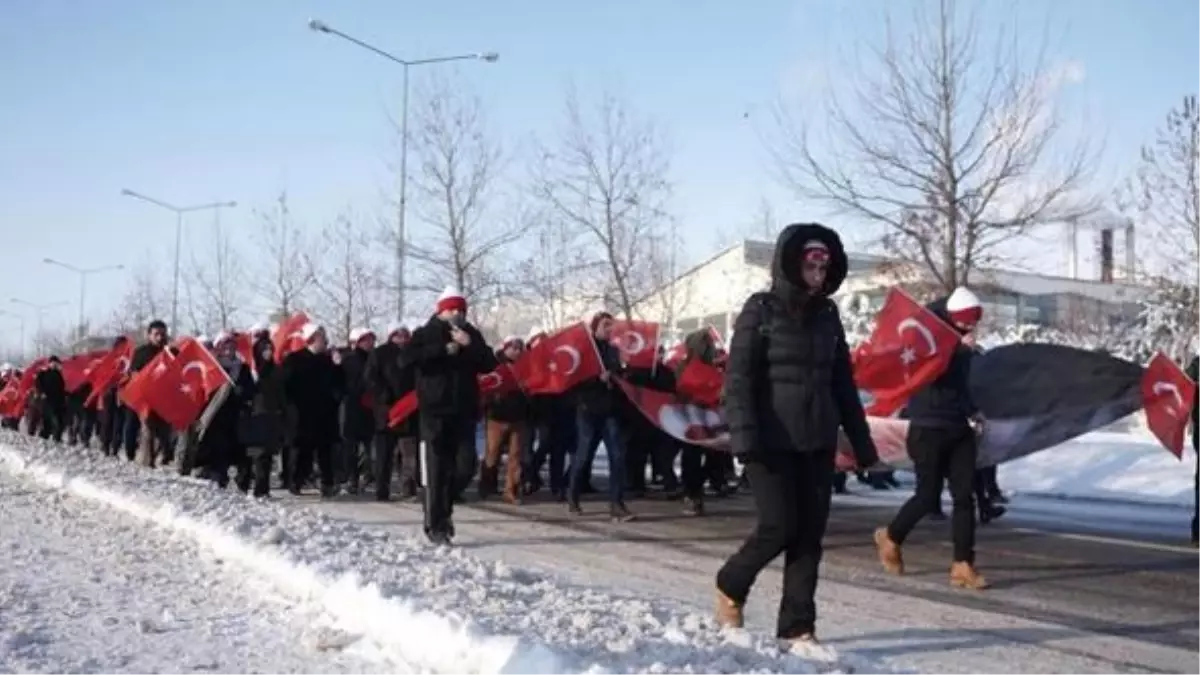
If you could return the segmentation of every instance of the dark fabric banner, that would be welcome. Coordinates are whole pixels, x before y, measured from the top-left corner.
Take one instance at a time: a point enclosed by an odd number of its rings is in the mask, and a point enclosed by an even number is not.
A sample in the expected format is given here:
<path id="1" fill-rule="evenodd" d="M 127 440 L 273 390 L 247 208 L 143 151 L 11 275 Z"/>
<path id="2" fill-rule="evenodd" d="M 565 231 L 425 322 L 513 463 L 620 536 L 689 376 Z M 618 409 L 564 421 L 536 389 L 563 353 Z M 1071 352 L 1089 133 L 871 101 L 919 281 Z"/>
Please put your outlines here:
<path id="1" fill-rule="evenodd" d="M 1056 345 L 1028 343 L 1002 346 L 976 356 L 971 363 L 970 388 L 972 396 L 987 421 L 980 445 L 980 465 L 985 466 L 1009 461 L 1064 442 L 1112 423 L 1139 410 L 1143 404 L 1140 385 L 1144 370 L 1141 366 L 1103 353 Z"/>

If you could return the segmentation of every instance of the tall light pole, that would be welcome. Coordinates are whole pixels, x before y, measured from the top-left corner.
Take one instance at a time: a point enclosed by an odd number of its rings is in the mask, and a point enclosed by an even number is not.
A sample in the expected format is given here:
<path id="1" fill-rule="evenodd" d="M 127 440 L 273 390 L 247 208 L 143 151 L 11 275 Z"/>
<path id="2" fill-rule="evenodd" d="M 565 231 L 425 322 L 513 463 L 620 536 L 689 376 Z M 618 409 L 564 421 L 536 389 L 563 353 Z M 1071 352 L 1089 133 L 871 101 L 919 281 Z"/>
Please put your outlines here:
<path id="1" fill-rule="evenodd" d="M 56 266 L 74 272 L 80 276 L 79 314 L 78 320 L 79 332 L 79 338 L 84 338 L 83 329 L 85 322 L 85 306 L 87 279 L 90 275 L 111 271 L 124 270 L 124 264 L 107 265 L 89 268 L 83 268 L 47 257 L 42 261 L 46 264 Z"/>
<path id="2" fill-rule="evenodd" d="M 171 320 L 171 331 L 177 330 L 178 290 L 179 292 L 181 242 L 182 232 L 183 214 L 191 212 L 224 208 L 234 208 L 238 204 L 234 201 L 216 202 L 184 207 L 180 207 L 145 195 L 129 189 L 122 189 L 121 195 L 140 200 L 176 213 L 176 225 L 173 282 Z"/>
<path id="3" fill-rule="evenodd" d="M 478 60 L 489 63 L 498 62 L 499 54 L 495 52 L 485 52 L 409 60 L 401 58 L 331 27 L 318 19 L 310 19 L 307 26 L 314 31 L 337 36 L 402 66 L 403 74 L 401 124 L 400 193 L 397 231 L 396 270 L 397 292 L 397 320 L 403 321 L 405 317 L 405 294 L 404 290 L 406 250 L 406 209 L 409 97 L 411 67 L 466 60 Z"/>
<path id="4" fill-rule="evenodd" d="M 0 316 L 7 316 L 17 321 L 20 327 L 19 340 L 19 349 L 22 357 L 25 357 L 25 331 L 26 321 L 24 316 L 22 315 L 0 309 Z"/>
<path id="5" fill-rule="evenodd" d="M 13 303 L 27 307 L 35 312 L 37 319 L 37 330 L 36 335 L 40 338 L 43 328 L 43 316 L 46 311 L 55 308 L 69 304 L 63 301 L 43 304 L 35 303 L 14 297 L 9 300 Z M 41 344 L 39 341 L 37 356 L 42 356 L 41 351 Z"/>

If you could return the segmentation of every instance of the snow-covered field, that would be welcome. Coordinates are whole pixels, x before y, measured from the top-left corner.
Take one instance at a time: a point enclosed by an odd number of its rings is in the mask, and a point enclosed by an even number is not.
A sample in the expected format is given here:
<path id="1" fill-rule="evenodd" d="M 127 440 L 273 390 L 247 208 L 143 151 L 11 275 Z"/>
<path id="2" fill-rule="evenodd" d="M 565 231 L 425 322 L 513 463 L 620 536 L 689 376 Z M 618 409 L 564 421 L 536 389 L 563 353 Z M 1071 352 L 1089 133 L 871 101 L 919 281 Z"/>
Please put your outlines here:
<path id="1" fill-rule="evenodd" d="M 655 597 L 632 598 L 589 587 L 569 585 L 501 561 L 484 561 L 458 550 L 437 549 L 414 537 L 333 519 L 312 509 L 261 502 L 165 471 L 151 471 L 74 448 L 41 445 L 10 433 L 0 437 L 0 473 L 9 474 L 9 482 L 51 491 L 44 499 L 73 507 L 50 526 L 35 519 L 36 508 L 10 508 L 4 529 L 22 531 L 21 545 L 47 554 L 46 570 L 67 580 L 55 603 L 101 604 L 118 619 L 159 634 L 137 636 L 132 648 L 151 652 L 160 664 L 156 669 L 148 660 L 121 663 L 117 656 L 95 665 L 94 670 L 189 670 L 189 661 L 174 662 L 174 626 L 185 627 L 191 615 L 178 606 L 209 597 L 199 631 L 215 633 L 219 616 L 236 616 L 277 596 L 330 620 L 316 646 L 341 649 L 395 672 L 538 673 L 607 672 L 826 672 L 844 667 L 832 648 L 801 655 L 785 653 L 768 636 L 718 630 L 707 613 L 691 612 Z M 84 518 L 79 527 L 112 541 L 93 556 L 107 568 L 119 563 L 103 559 L 103 551 L 140 550 L 149 562 L 125 568 L 131 589 L 147 584 L 147 604 L 138 604 L 128 617 L 105 584 L 87 581 L 97 574 L 85 557 L 51 561 L 57 549 L 90 546 L 87 540 L 62 540 L 83 534 L 64 525 L 77 512 L 96 511 L 105 529 Z M 74 639 L 69 625 L 42 629 L 40 635 L 79 641 L 61 654 L 48 647 L 40 660 L 0 662 L 0 669 L 58 671 L 85 669 L 79 649 L 98 637 L 86 632 Z M 289 657 L 280 665 L 246 660 L 191 664 L 191 669 L 286 671 Z M 264 621 L 277 625 L 276 639 L 263 632 L 263 644 L 303 644 L 301 634 L 263 612 Z M 178 597 L 162 597 L 180 566 L 193 571 L 179 576 Z M 167 601 L 170 616 L 146 616 L 150 603 Z M 258 623 L 241 623 L 248 644 L 256 644 Z M 329 670 L 366 668 L 326 657 Z M 196 660 L 217 659 L 214 651 L 192 646 Z M 158 558 L 148 557 L 161 543 L 179 539 Z M 16 585 L 11 603 L 29 603 Z M 219 594 L 213 584 L 237 589 Z M 319 670 L 316 660 L 303 670 Z M 303 653 L 302 645 L 287 653 Z"/>
<path id="2" fill-rule="evenodd" d="M 144 522 L 36 480 L 0 472 L 0 656 L 1 672 L 382 672 L 380 665 L 339 650 L 321 650 L 330 635 L 317 628 L 326 617 L 277 593 L 211 551 L 170 530 L 148 527 Z"/>

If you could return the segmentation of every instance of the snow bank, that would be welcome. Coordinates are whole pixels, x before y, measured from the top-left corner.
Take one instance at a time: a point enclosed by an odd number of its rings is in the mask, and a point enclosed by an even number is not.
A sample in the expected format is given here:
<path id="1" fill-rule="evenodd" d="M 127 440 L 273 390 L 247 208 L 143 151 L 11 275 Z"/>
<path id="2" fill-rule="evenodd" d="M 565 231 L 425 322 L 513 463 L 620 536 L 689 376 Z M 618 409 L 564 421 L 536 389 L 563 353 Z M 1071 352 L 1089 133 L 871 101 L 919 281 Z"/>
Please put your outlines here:
<path id="1" fill-rule="evenodd" d="M 738 631 L 720 631 L 708 616 L 687 612 L 662 600 L 623 598 L 589 588 L 561 586 L 549 579 L 496 562 L 484 562 L 456 550 L 437 549 L 416 538 L 399 538 L 352 523 L 336 521 L 313 510 L 256 501 L 171 472 L 148 470 L 89 451 L 43 444 L 6 431 L 0 438 L 0 469 L 21 475 L 185 535 L 264 578 L 285 594 L 318 603 L 347 631 L 369 642 L 387 658 L 420 671 L 464 673 L 679 672 L 826 672 L 838 667 L 836 652 L 823 648 L 812 660 L 780 651 L 774 639 Z"/>
<path id="2" fill-rule="evenodd" d="M 1140 433 L 1094 432 L 1060 445 L 1002 465 L 998 468 L 998 482 L 1006 492 L 1031 494 L 1066 498 L 1123 501 L 1191 508 L 1194 498 L 1193 483 L 1196 457 L 1188 444 L 1182 462 L 1169 453 L 1154 439 Z"/>

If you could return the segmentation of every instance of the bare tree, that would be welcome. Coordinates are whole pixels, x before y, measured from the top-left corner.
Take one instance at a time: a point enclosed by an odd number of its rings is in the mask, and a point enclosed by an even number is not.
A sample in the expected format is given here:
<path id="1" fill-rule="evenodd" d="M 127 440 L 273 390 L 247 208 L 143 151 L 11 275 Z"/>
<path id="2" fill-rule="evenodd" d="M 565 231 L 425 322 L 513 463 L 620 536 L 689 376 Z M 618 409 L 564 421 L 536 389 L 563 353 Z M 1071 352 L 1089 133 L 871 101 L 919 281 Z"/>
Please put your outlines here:
<path id="1" fill-rule="evenodd" d="M 582 232 L 598 247 L 596 260 L 606 268 L 605 304 L 632 319 L 634 304 L 653 287 L 649 255 L 669 218 L 665 209 L 673 188 L 668 180 L 670 165 L 665 141 L 653 123 L 637 118 L 625 103 L 609 93 L 602 96 L 589 117 L 573 91 L 567 95 L 565 123 L 554 146 L 541 145 L 535 171 L 533 191 L 553 215 Z"/>
<path id="2" fill-rule="evenodd" d="M 255 212 L 260 223 L 255 242 L 260 249 L 256 258 L 265 262 L 266 268 L 251 275 L 252 285 L 260 299 L 269 305 L 271 311 L 286 316 L 300 309 L 300 304 L 315 282 L 315 275 L 311 264 L 309 242 L 303 231 L 296 226 L 290 215 L 286 191 L 280 193 L 272 210 Z"/>
<path id="3" fill-rule="evenodd" d="M 672 332 L 680 313 L 690 302 L 690 284 L 679 283 L 680 265 L 679 254 L 684 244 L 673 219 L 666 232 L 660 237 L 654 239 L 648 252 L 648 265 L 654 286 L 648 297 L 647 306 L 655 315 L 666 331 Z"/>
<path id="4" fill-rule="evenodd" d="M 197 255 L 205 246 L 193 247 L 190 279 L 195 285 L 193 300 L 200 316 L 196 327 L 209 331 L 221 330 L 232 328 L 236 314 L 243 305 L 246 274 L 243 261 L 233 241 L 223 229 L 218 211 L 214 211 L 213 234 L 208 255 Z"/>
<path id="5" fill-rule="evenodd" d="M 600 294 L 588 298 L 588 291 L 596 289 L 596 271 L 604 271 L 604 267 L 589 254 L 579 231 L 571 226 L 555 213 L 543 212 L 530 217 L 528 223 L 529 241 L 527 257 L 517 265 L 515 289 L 517 298 L 528 302 L 522 304 L 537 308 L 536 325 L 548 328 L 560 327 L 575 319 L 578 310 L 573 303 L 601 300 Z"/>
<path id="6" fill-rule="evenodd" d="M 503 158 L 502 148 L 489 137 L 482 101 L 451 80 L 434 78 L 428 82 L 414 115 L 410 142 L 419 168 L 413 179 L 416 216 L 427 226 L 418 243 L 412 242 L 405 248 L 419 269 L 418 280 L 413 285 L 416 290 L 435 292 L 453 283 L 473 306 L 495 299 L 502 282 L 502 267 L 497 258 L 504 248 L 518 239 L 521 233 L 516 224 L 496 214 L 492 202 L 496 199 Z"/>
<path id="7" fill-rule="evenodd" d="M 341 341 L 348 341 L 350 331 L 359 326 L 369 326 L 385 315 L 385 265 L 371 253 L 374 242 L 371 233 L 362 227 L 360 219 L 350 212 L 344 212 L 322 230 L 319 241 L 320 257 L 314 261 L 315 277 L 316 313 L 331 332 L 331 337 Z"/>
<path id="8" fill-rule="evenodd" d="M 936 16 L 928 17 L 918 10 L 913 34 L 900 38 L 889 21 L 886 43 L 871 52 L 879 74 L 867 70 L 849 78 L 851 107 L 835 90 L 828 95 L 827 128 L 813 129 L 781 108 L 776 116 L 782 138 L 772 148 L 781 180 L 800 197 L 814 200 L 883 229 L 878 243 L 903 264 L 930 274 L 945 290 L 968 283 L 972 271 L 1003 259 L 1002 245 L 1040 223 L 1061 220 L 1090 212 L 1095 203 L 1082 195 L 1096 157 L 1089 143 L 1065 138 L 1053 98 L 1062 85 L 1080 76 L 1077 66 L 1044 68 L 1044 44 L 1033 63 L 1025 63 L 1015 37 L 1000 27 L 993 50 L 983 47 L 980 21 L 974 15 L 959 19 L 954 0 L 939 0 Z"/>
<path id="9" fill-rule="evenodd" d="M 108 328 L 112 333 L 140 335 L 150 321 L 161 318 L 170 310 L 170 288 L 162 281 L 160 273 L 155 267 L 156 256 L 148 252 L 142 256 L 142 262 L 131 270 L 128 287 L 114 309 Z"/>

